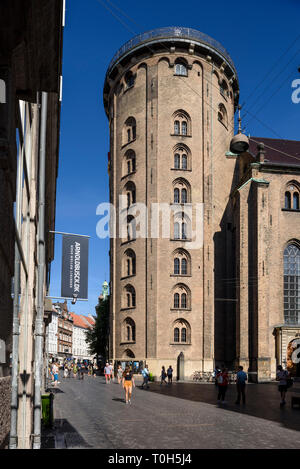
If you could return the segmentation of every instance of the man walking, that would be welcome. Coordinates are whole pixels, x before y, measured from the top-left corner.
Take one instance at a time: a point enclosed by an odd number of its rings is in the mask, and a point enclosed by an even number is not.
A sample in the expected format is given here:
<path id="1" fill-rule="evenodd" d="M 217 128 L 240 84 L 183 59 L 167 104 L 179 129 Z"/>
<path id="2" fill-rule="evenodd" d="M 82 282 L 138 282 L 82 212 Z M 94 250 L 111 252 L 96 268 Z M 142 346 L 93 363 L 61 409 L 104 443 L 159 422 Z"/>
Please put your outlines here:
<path id="1" fill-rule="evenodd" d="M 149 380 L 149 374 L 150 374 L 149 372 L 148 365 L 146 364 L 142 371 L 143 381 L 143 383 L 141 387 L 143 389 L 145 384 L 146 388 L 149 388 L 148 382 Z"/>
<path id="2" fill-rule="evenodd" d="M 106 384 L 111 382 L 111 377 L 112 369 L 110 365 L 108 364 L 110 363 L 106 363 L 106 365 L 104 369 L 105 378 L 106 382 Z"/>
<path id="3" fill-rule="evenodd" d="M 167 370 L 168 384 L 172 384 L 172 382 L 173 370 L 171 364 Z"/>
<path id="4" fill-rule="evenodd" d="M 239 366 L 238 369 L 236 382 L 237 388 L 237 397 L 236 404 L 240 404 L 240 401 L 242 395 L 242 401 L 244 405 L 245 403 L 245 388 L 247 379 L 247 375 L 243 370 L 243 366 Z"/>

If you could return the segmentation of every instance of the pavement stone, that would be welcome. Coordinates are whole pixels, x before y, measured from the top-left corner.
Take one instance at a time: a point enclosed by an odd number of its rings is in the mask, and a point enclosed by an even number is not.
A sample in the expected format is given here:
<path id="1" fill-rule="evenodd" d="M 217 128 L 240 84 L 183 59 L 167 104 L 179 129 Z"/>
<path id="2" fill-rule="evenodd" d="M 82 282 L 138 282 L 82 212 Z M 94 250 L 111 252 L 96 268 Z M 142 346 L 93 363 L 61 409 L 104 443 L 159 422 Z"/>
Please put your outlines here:
<path id="1" fill-rule="evenodd" d="M 247 386 L 247 403 L 245 407 L 235 405 L 235 385 L 230 385 L 226 398 L 229 404 L 221 406 L 216 405 L 216 388 L 211 384 L 175 383 L 170 386 L 161 386 L 157 383 L 151 383 L 149 391 L 135 387 L 131 406 L 125 404 L 123 388 L 116 381 L 106 385 L 104 378 L 86 376 L 84 380 L 70 379 L 62 379 L 54 398 L 55 420 L 55 428 L 49 432 L 44 434 L 44 438 L 54 436 L 57 448 L 156 449 L 255 449 L 275 449 L 300 448 L 300 410 L 290 408 L 289 399 L 285 408 L 280 410 L 277 385 L 273 383 Z"/>

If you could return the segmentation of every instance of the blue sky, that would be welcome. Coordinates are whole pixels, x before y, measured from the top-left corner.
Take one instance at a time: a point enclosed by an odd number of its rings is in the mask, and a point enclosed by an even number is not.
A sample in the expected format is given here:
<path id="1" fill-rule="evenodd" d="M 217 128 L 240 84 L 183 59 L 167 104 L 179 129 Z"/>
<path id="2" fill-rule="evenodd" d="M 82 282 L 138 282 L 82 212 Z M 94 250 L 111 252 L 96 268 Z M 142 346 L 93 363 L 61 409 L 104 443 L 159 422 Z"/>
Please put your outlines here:
<path id="1" fill-rule="evenodd" d="M 216 0 L 210 2 L 169 0 L 145 2 L 140 0 L 66 0 L 66 24 L 64 32 L 63 69 L 63 95 L 61 121 L 60 156 L 57 189 L 56 230 L 90 235 L 89 302 L 77 302 L 70 310 L 84 314 L 94 314 L 102 282 L 109 277 L 108 240 L 99 240 L 96 235 L 96 225 L 99 218 L 96 214 L 97 204 L 108 201 L 107 154 L 109 150 L 108 123 L 103 109 L 102 90 L 106 69 L 114 53 L 131 37 L 142 32 L 164 26 L 185 26 L 200 30 L 217 40 L 227 49 L 236 66 L 240 85 L 240 104 L 245 103 L 242 113 L 246 133 L 255 136 L 300 140 L 300 104 L 291 103 L 292 81 L 300 77 L 297 69 L 300 65 L 300 2 L 296 0 L 253 1 L 249 2 Z M 52 264 L 50 294 L 60 296 L 61 258 L 61 236 L 56 236 L 55 259 Z"/>

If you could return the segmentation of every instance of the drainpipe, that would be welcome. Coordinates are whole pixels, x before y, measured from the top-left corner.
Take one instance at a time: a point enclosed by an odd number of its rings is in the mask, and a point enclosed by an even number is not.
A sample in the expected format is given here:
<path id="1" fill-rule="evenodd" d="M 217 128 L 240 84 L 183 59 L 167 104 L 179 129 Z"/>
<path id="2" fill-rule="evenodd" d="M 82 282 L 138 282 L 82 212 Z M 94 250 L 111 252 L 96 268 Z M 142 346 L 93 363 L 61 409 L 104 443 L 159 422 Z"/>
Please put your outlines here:
<path id="1" fill-rule="evenodd" d="M 11 449 L 17 449 L 17 424 L 18 402 L 18 386 L 19 364 L 19 337 L 20 333 L 19 312 L 20 275 L 20 266 L 21 258 L 19 248 L 17 242 L 15 242 L 14 282 L 13 320 L 12 343 L 12 376 L 11 385 L 12 389 L 11 396 L 11 423 L 9 447 Z M 19 153 L 17 173 L 16 211 L 15 216 L 15 228 L 20 234 L 21 224 L 22 190 L 23 160 L 23 149 L 19 148 Z M 24 103 L 18 103 L 20 106 L 21 128 L 24 129 Z"/>
<path id="2" fill-rule="evenodd" d="M 47 104 L 48 96 L 46 92 L 42 92 L 41 108 L 40 142 L 39 159 L 39 186 L 38 223 L 38 269 L 37 292 L 37 311 L 35 325 L 35 378 L 34 401 L 34 422 L 33 449 L 40 449 L 41 443 L 41 397 L 42 379 L 43 357 L 43 345 L 44 333 L 43 329 L 44 301 L 45 260 L 45 178 L 46 156 L 46 136 L 47 114 Z"/>

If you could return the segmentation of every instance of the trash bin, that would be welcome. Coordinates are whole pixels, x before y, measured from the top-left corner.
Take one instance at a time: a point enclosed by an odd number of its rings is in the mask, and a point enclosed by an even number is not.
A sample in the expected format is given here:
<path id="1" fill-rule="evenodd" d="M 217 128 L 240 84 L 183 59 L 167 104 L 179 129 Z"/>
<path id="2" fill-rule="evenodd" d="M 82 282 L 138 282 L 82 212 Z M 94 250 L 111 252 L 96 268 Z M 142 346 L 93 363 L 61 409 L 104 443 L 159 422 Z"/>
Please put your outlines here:
<path id="1" fill-rule="evenodd" d="M 47 427 L 52 427 L 53 423 L 53 404 L 54 394 L 50 392 L 51 393 L 44 394 L 41 396 L 42 404 L 42 418 L 43 424 Z"/>

